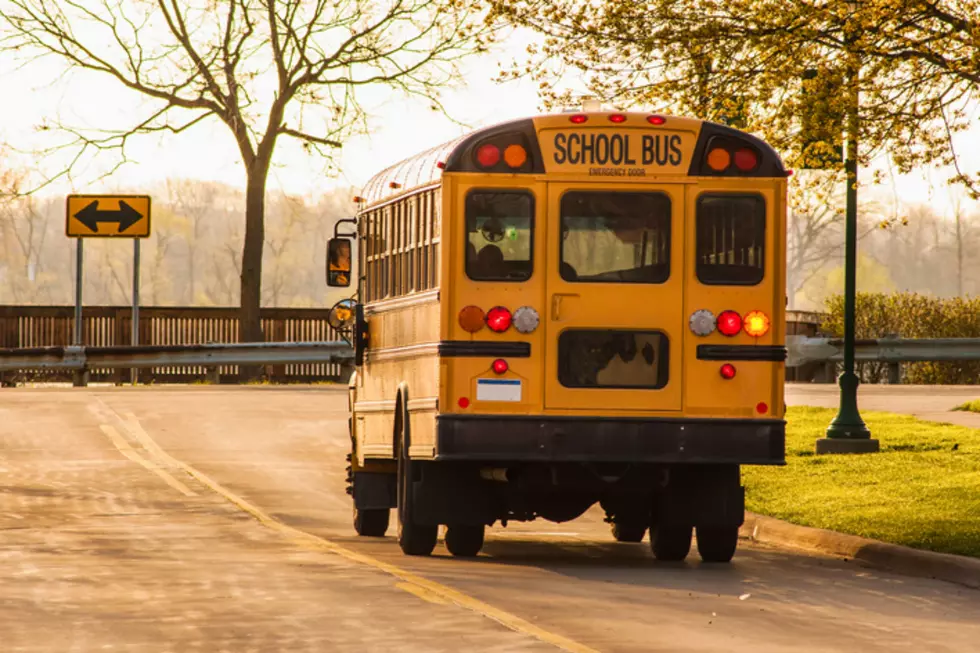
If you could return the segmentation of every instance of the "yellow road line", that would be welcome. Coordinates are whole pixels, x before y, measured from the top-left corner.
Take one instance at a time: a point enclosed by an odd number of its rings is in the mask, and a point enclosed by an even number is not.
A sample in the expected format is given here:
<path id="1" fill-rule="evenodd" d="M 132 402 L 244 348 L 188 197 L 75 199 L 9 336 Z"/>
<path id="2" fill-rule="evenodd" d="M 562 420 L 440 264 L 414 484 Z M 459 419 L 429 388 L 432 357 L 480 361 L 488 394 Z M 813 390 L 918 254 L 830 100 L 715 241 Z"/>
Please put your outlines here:
<path id="1" fill-rule="evenodd" d="M 516 632 L 527 635 L 571 653 L 599 653 L 595 649 L 555 633 L 546 630 L 528 621 L 450 587 L 425 578 L 407 570 L 346 547 L 324 538 L 290 526 L 272 517 L 253 504 L 232 492 L 199 470 L 165 452 L 138 423 L 133 415 L 125 423 L 132 433 L 147 450 L 170 465 L 182 468 L 186 473 L 248 514 L 265 526 L 282 534 L 297 544 L 311 549 L 328 552 L 384 572 L 401 580 L 398 587 L 428 601 L 451 603 L 487 617 Z"/>
<path id="2" fill-rule="evenodd" d="M 185 485 L 157 465 L 153 462 L 144 458 L 136 451 L 130 445 L 114 427 L 108 424 L 101 424 L 100 428 L 108 437 L 112 443 L 124 456 L 156 474 L 170 486 L 186 496 L 196 496 L 196 493 L 191 490 Z"/>

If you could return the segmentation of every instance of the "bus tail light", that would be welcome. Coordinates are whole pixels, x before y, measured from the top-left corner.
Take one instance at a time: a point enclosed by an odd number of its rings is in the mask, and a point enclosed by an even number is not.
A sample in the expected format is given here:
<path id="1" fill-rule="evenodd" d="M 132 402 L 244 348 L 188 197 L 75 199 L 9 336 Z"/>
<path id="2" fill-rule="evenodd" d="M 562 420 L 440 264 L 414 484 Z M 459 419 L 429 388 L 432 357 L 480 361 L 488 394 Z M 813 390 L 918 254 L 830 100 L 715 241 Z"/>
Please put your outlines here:
<path id="1" fill-rule="evenodd" d="M 736 151 L 734 155 L 734 162 L 737 169 L 743 172 L 749 172 L 755 169 L 759 162 L 759 157 L 755 151 L 747 147 L 743 147 Z"/>
<path id="2" fill-rule="evenodd" d="M 500 161 L 501 155 L 500 148 L 493 144 L 486 144 L 478 147 L 476 154 L 477 161 L 481 167 L 490 168 L 494 166 Z"/>
<path id="3" fill-rule="evenodd" d="M 475 333 L 482 329 L 485 323 L 485 316 L 483 310 L 476 306 L 471 305 L 463 308 L 458 315 L 458 323 L 463 330 L 469 333 Z"/>
<path id="4" fill-rule="evenodd" d="M 504 151 L 503 156 L 505 163 L 511 168 L 520 168 L 527 160 L 527 152 L 521 145 L 513 144 L 507 147 Z"/>
<path id="5" fill-rule="evenodd" d="M 509 369 L 509 365 L 505 360 L 501 359 L 496 359 L 492 364 L 493 371 L 497 374 L 502 374 L 506 373 Z"/>
<path id="6" fill-rule="evenodd" d="M 689 327 L 694 334 L 701 337 L 706 337 L 715 331 L 716 327 L 716 319 L 713 313 L 706 309 L 701 309 L 694 312 L 689 319 Z"/>
<path id="7" fill-rule="evenodd" d="M 497 306 L 489 310 L 486 316 L 486 325 L 493 331 L 499 333 L 503 333 L 511 326 L 512 320 L 512 313 L 506 308 L 501 306 Z"/>
<path id="8" fill-rule="evenodd" d="M 531 333 L 538 327 L 540 320 L 538 312 L 530 306 L 522 306 L 514 312 L 512 321 L 513 325 L 517 331 L 523 334 L 527 334 Z"/>
<path id="9" fill-rule="evenodd" d="M 726 336 L 732 337 L 737 335 L 742 329 L 742 318 L 737 312 L 730 310 L 725 310 L 717 317 L 717 328 L 720 333 Z"/>
<path id="10" fill-rule="evenodd" d="M 711 149 L 706 158 L 707 165 L 713 170 L 717 172 L 722 172 L 729 168 L 731 161 L 731 156 L 727 149 L 720 147 L 716 147 Z"/>
<path id="11" fill-rule="evenodd" d="M 755 310 L 748 313 L 744 318 L 744 329 L 747 335 L 757 338 L 761 337 L 769 331 L 770 325 L 770 320 L 766 314 L 761 311 Z"/>
<path id="12" fill-rule="evenodd" d="M 719 371 L 722 378 L 726 380 L 730 380 L 736 377 L 736 370 L 735 366 L 729 363 L 726 363 L 721 366 Z"/>

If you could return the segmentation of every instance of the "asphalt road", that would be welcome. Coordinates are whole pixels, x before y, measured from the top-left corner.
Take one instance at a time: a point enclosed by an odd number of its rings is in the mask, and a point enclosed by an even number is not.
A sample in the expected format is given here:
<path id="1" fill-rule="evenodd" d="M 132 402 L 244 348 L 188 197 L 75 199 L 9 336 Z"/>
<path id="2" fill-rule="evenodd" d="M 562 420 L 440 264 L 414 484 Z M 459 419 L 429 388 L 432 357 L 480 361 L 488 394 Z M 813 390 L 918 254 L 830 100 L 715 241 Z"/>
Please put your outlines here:
<path id="1" fill-rule="evenodd" d="M 700 565 L 695 554 L 683 564 L 656 563 L 645 545 L 616 544 L 596 512 L 566 524 L 531 523 L 492 528 L 484 554 L 476 560 L 452 559 L 440 544 L 432 558 L 405 558 L 392 537 L 374 541 L 353 537 L 344 485 L 346 402 L 342 390 L 329 387 L 167 387 L 163 388 L 9 389 L 0 390 L 0 649 L 7 651 L 550 651 L 861 651 L 977 651 L 980 640 L 980 592 L 938 581 L 904 577 L 860 567 L 851 562 L 743 545 L 731 566 Z"/>

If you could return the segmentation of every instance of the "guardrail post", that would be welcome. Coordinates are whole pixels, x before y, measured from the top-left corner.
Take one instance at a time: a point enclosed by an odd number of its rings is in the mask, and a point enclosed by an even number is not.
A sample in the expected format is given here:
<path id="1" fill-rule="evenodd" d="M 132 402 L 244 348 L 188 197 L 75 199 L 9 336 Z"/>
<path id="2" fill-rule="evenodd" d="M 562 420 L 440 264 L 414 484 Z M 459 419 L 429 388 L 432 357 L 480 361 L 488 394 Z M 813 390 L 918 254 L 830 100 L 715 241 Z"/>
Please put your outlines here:
<path id="1" fill-rule="evenodd" d="M 75 370 L 73 374 L 73 387 L 87 387 L 90 379 L 90 373 L 87 367 L 86 368 Z"/>
<path id="2" fill-rule="evenodd" d="M 901 384 L 901 371 L 900 362 L 896 361 L 894 362 L 888 362 L 887 366 L 888 370 L 888 375 L 887 380 L 888 384 Z M 892 340 L 899 340 L 899 334 L 895 333 L 890 333 L 881 339 L 885 341 Z"/>
<path id="3" fill-rule="evenodd" d="M 207 383 L 214 384 L 220 384 L 220 374 L 218 366 L 206 366 L 206 372 L 205 379 Z"/>

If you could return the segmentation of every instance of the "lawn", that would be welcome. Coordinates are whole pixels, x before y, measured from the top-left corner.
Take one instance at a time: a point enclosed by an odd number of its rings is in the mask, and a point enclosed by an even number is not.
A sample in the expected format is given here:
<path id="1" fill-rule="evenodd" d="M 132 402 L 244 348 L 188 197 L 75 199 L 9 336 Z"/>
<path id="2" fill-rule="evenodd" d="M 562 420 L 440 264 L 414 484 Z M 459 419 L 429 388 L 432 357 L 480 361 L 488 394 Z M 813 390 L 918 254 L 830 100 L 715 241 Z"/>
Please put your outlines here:
<path id="1" fill-rule="evenodd" d="M 980 400 L 973 400 L 962 404 L 958 406 L 953 409 L 955 411 L 960 411 L 980 413 Z"/>
<path id="2" fill-rule="evenodd" d="M 908 416 L 870 412 L 861 415 L 881 445 L 881 453 L 860 455 L 814 455 L 814 440 L 822 437 L 836 410 L 795 406 L 787 411 L 787 467 L 743 467 L 747 510 L 797 523 L 935 551 L 980 557 L 980 430 L 922 421 Z"/>

